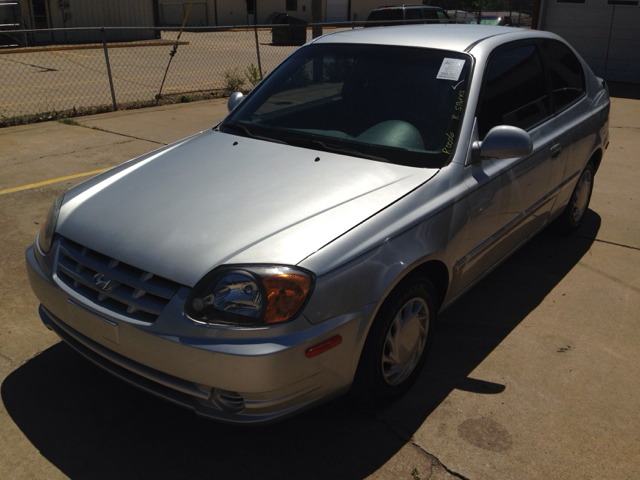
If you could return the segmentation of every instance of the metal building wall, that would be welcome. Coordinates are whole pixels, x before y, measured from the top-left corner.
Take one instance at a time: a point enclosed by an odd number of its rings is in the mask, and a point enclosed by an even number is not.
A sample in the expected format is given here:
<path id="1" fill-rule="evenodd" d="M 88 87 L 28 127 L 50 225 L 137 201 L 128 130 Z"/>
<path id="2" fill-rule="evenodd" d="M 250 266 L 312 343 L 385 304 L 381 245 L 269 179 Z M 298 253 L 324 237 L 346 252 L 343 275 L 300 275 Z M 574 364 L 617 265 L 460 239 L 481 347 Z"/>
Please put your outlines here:
<path id="1" fill-rule="evenodd" d="M 405 0 L 333 0 L 335 2 L 344 4 L 346 13 L 343 18 L 329 18 L 333 9 L 328 10 L 327 6 L 328 0 L 323 0 L 322 5 L 322 15 L 321 17 L 323 22 L 340 21 L 365 21 L 372 10 L 382 5 L 401 5 L 408 2 Z M 258 23 L 264 22 L 269 15 L 274 12 L 285 13 L 311 23 L 312 19 L 311 14 L 311 0 L 297 0 L 297 11 L 286 11 L 286 0 L 258 0 Z"/>
<path id="2" fill-rule="evenodd" d="M 585 4 L 559 3 L 555 0 L 545 0 L 542 5 L 540 29 L 554 32 L 569 41 L 591 67 L 595 74 L 609 81 L 614 81 L 640 84 L 640 6 L 634 5 L 607 4 L 611 0 L 587 0 Z"/>
<path id="3" fill-rule="evenodd" d="M 247 16 L 247 5 L 245 0 L 216 0 L 217 4 L 216 6 L 218 26 L 247 25 L 248 21 Z M 258 0 L 258 5 L 261 2 Z"/>
<path id="4" fill-rule="evenodd" d="M 154 26 L 155 22 L 153 8 L 153 0 L 69 0 L 65 1 L 53 0 L 45 0 L 49 28 L 100 27 Z M 33 36 L 37 43 L 69 43 L 102 42 L 102 35 L 98 32 L 70 32 L 56 32 L 52 35 Z M 133 31 L 111 32 L 108 41 L 128 41 L 155 38 L 156 34 L 154 29 Z M 19 0 L 27 28 L 35 28 L 32 4 L 30 0 Z"/>
<path id="5" fill-rule="evenodd" d="M 248 20 L 246 0 L 195 0 L 187 22 L 187 26 L 200 26 L 204 25 L 221 26 L 246 25 Z M 372 10 L 381 5 L 402 5 L 407 0 L 322 0 L 322 21 L 364 21 Z M 257 23 L 263 23 L 272 12 L 285 13 L 308 22 L 312 22 L 311 9 L 311 0 L 297 0 L 296 10 L 286 10 L 286 0 L 257 0 Z M 167 26 L 179 26 L 182 22 L 190 0 L 158 0 L 160 11 L 160 25 Z M 329 11 L 327 5 L 331 2 L 343 4 L 345 13 L 344 18 L 336 19 L 328 19 Z M 349 4 L 351 11 L 349 16 Z"/>
<path id="6" fill-rule="evenodd" d="M 407 3 L 423 3 L 421 2 L 408 2 L 405 0 L 390 0 L 386 1 L 376 0 L 351 0 L 351 18 L 348 20 L 365 21 L 368 17 L 372 10 L 382 5 L 389 6 L 401 5 Z"/>
<path id="7" fill-rule="evenodd" d="M 246 0 L 195 0 L 186 23 L 187 26 L 224 26 L 247 25 L 247 7 Z M 189 6 L 190 0 L 159 0 L 159 18 L 161 26 L 181 26 Z"/>
<path id="8" fill-rule="evenodd" d="M 281 13 L 285 13 L 291 16 L 311 23 L 312 19 L 311 14 L 311 0 L 297 0 L 297 10 L 286 10 L 286 0 L 257 0 L 257 20 L 258 24 L 265 22 L 269 15 L 275 12 Z M 323 0 L 322 18 L 323 22 L 325 18 L 325 3 Z"/>

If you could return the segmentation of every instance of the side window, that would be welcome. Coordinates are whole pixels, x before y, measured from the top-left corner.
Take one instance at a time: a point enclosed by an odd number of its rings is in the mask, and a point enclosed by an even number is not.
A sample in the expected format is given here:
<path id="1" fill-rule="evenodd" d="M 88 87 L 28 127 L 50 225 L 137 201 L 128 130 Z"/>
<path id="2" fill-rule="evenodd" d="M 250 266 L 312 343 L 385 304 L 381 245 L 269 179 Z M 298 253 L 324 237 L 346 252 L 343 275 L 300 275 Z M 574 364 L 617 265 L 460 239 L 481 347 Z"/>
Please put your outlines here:
<path id="1" fill-rule="evenodd" d="M 511 125 L 526 129 L 536 124 L 549 116 L 548 97 L 545 78 L 539 56 L 534 45 L 527 45 L 517 47 L 501 52 L 492 59 L 485 77 L 481 103 L 478 118 L 479 134 L 482 139 L 490 129 L 499 125 Z"/>
<path id="2" fill-rule="evenodd" d="M 584 96 L 585 92 L 584 75 L 580 62 L 576 56 L 564 43 L 554 40 L 544 40 L 542 43 L 542 51 L 548 63 L 553 93 L 554 114 L 566 108 Z"/>
<path id="3" fill-rule="evenodd" d="M 421 9 L 417 8 L 406 8 L 405 11 L 406 20 L 412 21 L 423 20 Z"/>
<path id="4" fill-rule="evenodd" d="M 423 14 L 424 12 L 424 18 L 429 21 L 426 23 L 436 23 L 433 21 L 438 20 L 438 17 L 436 12 L 437 11 L 424 9 Z"/>
<path id="5" fill-rule="evenodd" d="M 441 23 L 447 23 L 449 19 L 448 15 L 445 12 L 441 11 L 437 11 L 437 16 Z"/>

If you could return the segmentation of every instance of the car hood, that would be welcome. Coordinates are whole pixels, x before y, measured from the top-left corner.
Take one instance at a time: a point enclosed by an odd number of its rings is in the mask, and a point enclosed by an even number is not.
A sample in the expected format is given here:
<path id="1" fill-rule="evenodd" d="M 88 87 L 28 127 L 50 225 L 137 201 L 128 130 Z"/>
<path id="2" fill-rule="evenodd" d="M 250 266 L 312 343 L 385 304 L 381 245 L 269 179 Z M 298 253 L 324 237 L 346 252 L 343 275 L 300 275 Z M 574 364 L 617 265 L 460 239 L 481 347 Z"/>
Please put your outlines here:
<path id="1" fill-rule="evenodd" d="M 69 191 L 60 213 L 57 230 L 63 236 L 110 257 L 188 286 L 193 286 L 207 273 L 220 264 L 266 263 L 295 265 L 334 239 L 431 178 L 438 170 L 408 167 L 284 145 L 213 131 L 206 131 L 169 147 L 128 162 Z"/>

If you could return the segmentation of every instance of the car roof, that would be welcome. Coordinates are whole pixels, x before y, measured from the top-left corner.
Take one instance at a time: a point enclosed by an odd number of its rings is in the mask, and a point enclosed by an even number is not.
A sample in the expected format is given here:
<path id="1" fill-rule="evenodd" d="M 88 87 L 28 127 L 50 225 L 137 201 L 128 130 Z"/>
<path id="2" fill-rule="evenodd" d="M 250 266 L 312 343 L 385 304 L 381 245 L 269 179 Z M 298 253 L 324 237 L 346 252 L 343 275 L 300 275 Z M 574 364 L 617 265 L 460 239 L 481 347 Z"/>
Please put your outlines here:
<path id="1" fill-rule="evenodd" d="M 509 27 L 482 25 L 454 24 L 427 24 L 398 26 L 345 30 L 325 35 L 316 39 L 313 43 L 352 43 L 431 48 L 461 52 L 469 51 L 471 48 L 489 38 L 501 36 L 501 43 L 536 37 L 551 38 L 559 38 L 554 35 L 546 32 Z"/>

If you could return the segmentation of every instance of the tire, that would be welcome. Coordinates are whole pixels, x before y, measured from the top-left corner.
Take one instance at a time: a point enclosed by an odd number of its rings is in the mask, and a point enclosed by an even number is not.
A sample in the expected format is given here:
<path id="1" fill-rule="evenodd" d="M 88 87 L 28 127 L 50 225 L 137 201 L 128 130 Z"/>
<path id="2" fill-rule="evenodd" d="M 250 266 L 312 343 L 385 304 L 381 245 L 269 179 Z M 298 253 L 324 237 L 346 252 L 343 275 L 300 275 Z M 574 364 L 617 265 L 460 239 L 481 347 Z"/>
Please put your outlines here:
<path id="1" fill-rule="evenodd" d="M 371 403 L 384 403 L 400 397 L 412 386 L 424 365 L 433 340 L 434 325 L 436 320 L 435 290 L 427 278 L 415 277 L 409 280 L 401 282 L 385 301 L 375 318 L 367 337 L 355 376 L 352 392 L 359 400 Z"/>
<path id="2" fill-rule="evenodd" d="M 555 230 L 564 234 L 570 234 L 576 231 L 580 227 L 583 222 L 585 214 L 588 208 L 593 189 L 595 170 L 593 164 L 589 162 L 581 174 L 567 206 L 561 215 L 555 220 L 554 225 Z"/>

